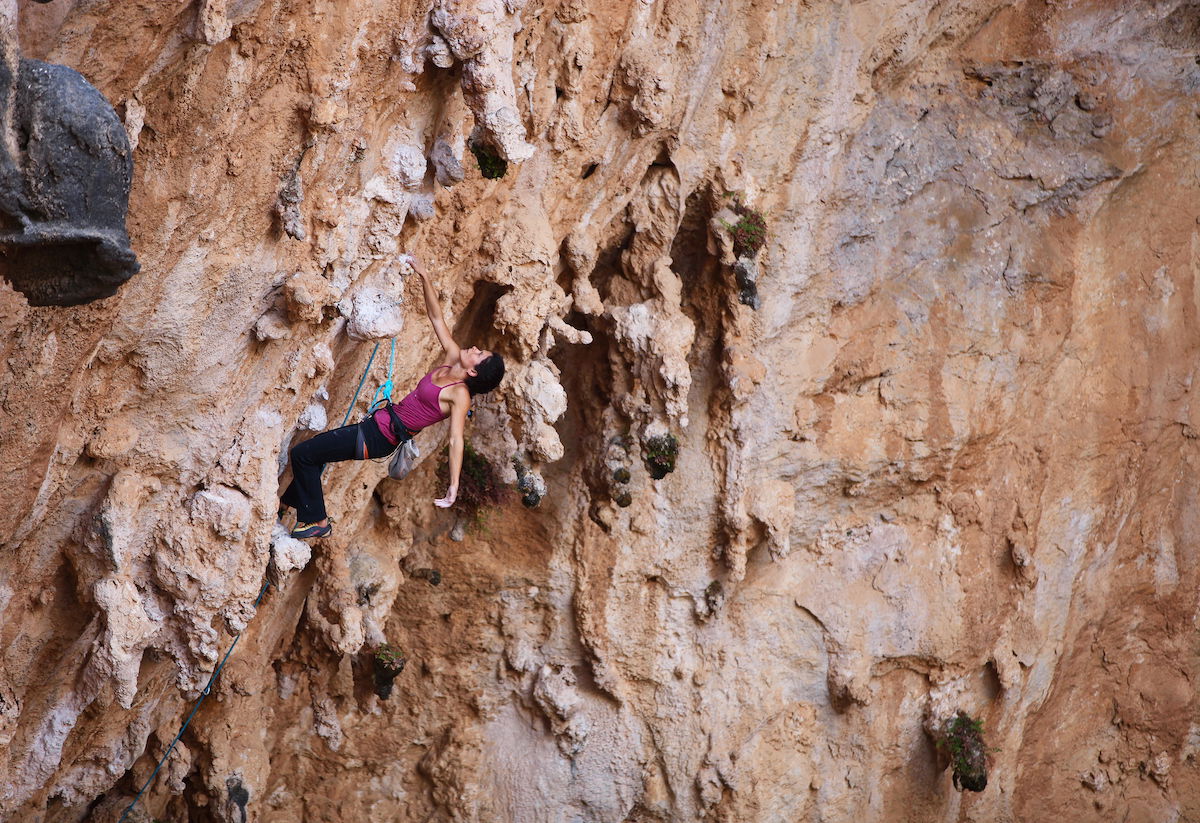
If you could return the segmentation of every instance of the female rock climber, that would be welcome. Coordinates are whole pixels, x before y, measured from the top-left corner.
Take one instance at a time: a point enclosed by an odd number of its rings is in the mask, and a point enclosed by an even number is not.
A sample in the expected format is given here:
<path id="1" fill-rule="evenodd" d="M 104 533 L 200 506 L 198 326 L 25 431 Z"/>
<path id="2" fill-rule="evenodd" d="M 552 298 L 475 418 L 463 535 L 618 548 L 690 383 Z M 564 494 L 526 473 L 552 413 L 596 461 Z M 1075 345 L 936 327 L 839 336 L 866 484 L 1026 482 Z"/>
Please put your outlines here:
<path id="1" fill-rule="evenodd" d="M 413 258 L 412 265 L 421 280 L 426 312 L 445 354 L 443 363 L 422 378 L 415 389 L 397 404 L 387 403 L 359 423 L 324 432 L 292 448 L 290 452 L 293 479 L 282 496 L 282 506 L 297 509 L 297 523 L 290 533 L 292 537 L 302 539 L 326 537 L 332 532 L 324 505 L 321 475 L 325 463 L 387 456 L 421 429 L 450 417 L 449 467 L 451 483 L 445 496 L 434 501 L 438 507 L 449 507 L 455 502 L 462 463 L 465 424 L 473 396 L 491 391 L 499 385 L 504 375 L 504 362 L 499 354 L 473 347 L 464 349 L 455 342 L 442 315 L 435 289 L 421 263 Z"/>

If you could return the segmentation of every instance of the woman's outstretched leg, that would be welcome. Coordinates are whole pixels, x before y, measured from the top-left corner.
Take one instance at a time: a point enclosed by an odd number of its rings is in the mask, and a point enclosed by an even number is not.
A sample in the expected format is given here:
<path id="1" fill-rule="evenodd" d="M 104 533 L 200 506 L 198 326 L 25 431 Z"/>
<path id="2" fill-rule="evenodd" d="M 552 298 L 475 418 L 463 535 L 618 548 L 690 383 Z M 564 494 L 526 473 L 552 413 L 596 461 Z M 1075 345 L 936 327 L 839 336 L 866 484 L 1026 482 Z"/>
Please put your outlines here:
<path id="1" fill-rule="evenodd" d="M 293 479 L 281 498 L 284 504 L 295 508 L 297 513 L 298 532 L 301 525 L 327 526 L 327 518 L 321 482 L 322 469 L 326 463 L 356 459 L 357 425 L 352 425 L 322 433 L 292 448 L 290 452 Z"/>

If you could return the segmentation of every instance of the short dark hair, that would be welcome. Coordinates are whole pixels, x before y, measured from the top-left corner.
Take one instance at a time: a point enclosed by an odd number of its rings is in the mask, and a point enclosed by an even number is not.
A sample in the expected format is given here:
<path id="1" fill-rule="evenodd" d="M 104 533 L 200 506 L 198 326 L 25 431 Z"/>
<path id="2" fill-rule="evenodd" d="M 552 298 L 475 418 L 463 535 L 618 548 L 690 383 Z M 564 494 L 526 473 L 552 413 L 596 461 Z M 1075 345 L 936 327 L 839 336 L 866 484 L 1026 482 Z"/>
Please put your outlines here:
<path id="1" fill-rule="evenodd" d="M 505 366 L 502 356 L 494 353 L 476 367 L 474 376 L 469 375 L 463 380 L 471 396 L 487 393 L 494 389 L 500 384 L 505 372 Z"/>

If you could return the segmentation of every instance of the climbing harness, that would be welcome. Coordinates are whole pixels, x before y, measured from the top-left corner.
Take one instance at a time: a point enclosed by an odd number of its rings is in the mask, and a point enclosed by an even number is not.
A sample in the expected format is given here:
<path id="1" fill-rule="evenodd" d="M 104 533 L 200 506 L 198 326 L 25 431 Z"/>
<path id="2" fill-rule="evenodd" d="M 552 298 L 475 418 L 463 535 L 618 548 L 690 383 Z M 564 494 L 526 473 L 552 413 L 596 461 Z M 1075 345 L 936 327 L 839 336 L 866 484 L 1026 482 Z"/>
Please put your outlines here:
<path id="1" fill-rule="evenodd" d="M 123 823 L 138 801 L 148 788 L 178 742 L 200 707 L 204 700 L 210 693 L 212 686 L 222 670 L 245 630 L 235 636 L 233 642 L 218 666 L 214 671 L 196 703 L 179 731 L 171 742 L 166 751 L 141 789 L 120 817 L 117 823 Z M 262 599 L 270 584 L 269 579 L 263 585 L 254 604 L 256 611 Z"/>

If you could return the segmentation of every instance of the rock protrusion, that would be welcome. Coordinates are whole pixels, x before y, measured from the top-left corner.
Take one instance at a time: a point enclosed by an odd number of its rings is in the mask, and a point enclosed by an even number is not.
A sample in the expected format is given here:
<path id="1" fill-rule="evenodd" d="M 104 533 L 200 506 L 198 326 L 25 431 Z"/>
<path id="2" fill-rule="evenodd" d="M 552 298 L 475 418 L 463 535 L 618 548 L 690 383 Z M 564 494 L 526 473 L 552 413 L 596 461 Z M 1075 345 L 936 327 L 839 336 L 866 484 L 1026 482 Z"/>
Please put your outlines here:
<path id="1" fill-rule="evenodd" d="M 293 323 L 319 323 L 325 318 L 325 309 L 335 304 L 340 296 L 339 292 L 325 277 L 309 272 L 297 272 L 286 281 L 283 287 L 283 295 L 289 320 Z"/>
<path id="2" fill-rule="evenodd" d="M 277 580 L 293 572 L 304 568 L 311 559 L 312 551 L 308 543 L 292 538 L 283 524 L 276 522 L 271 535 L 271 554 L 274 574 Z"/>
<path id="3" fill-rule="evenodd" d="M 383 340 L 397 337 L 403 329 L 404 317 L 399 301 L 391 291 L 377 288 L 364 288 L 355 294 L 351 302 L 349 321 L 346 330 L 349 338 L 360 341 Z"/>
<path id="4" fill-rule="evenodd" d="M 287 176 L 284 180 L 275 205 L 275 213 L 280 222 L 280 226 L 285 233 L 294 239 L 303 241 L 307 239 L 307 233 L 303 224 L 303 219 L 300 209 L 303 203 L 304 197 L 303 181 L 298 168 Z"/>
<path id="5" fill-rule="evenodd" d="M 431 14 L 430 23 L 455 59 L 462 63 L 462 86 L 464 97 L 475 118 L 477 133 L 474 142 L 492 147 L 501 160 L 519 163 L 533 155 L 534 147 L 526 141 L 526 133 L 518 109 L 513 79 L 514 39 L 520 28 L 518 7 L 525 4 L 498 0 L 466 0 L 459 2 L 440 0 Z M 439 43 L 435 42 L 435 51 L 431 52 L 436 66 L 447 61 Z"/>
<path id="6" fill-rule="evenodd" d="M 12 61 L 0 60 L 0 109 L 13 132 L 0 138 L 0 273 L 35 306 L 73 306 L 109 297 L 140 269 L 125 227 L 133 168 L 132 152 L 126 130 L 107 100 L 75 70 L 64 66 L 21 59 L 17 78 L 12 76 Z M 11 51 L 15 43 L 0 44 Z"/>

